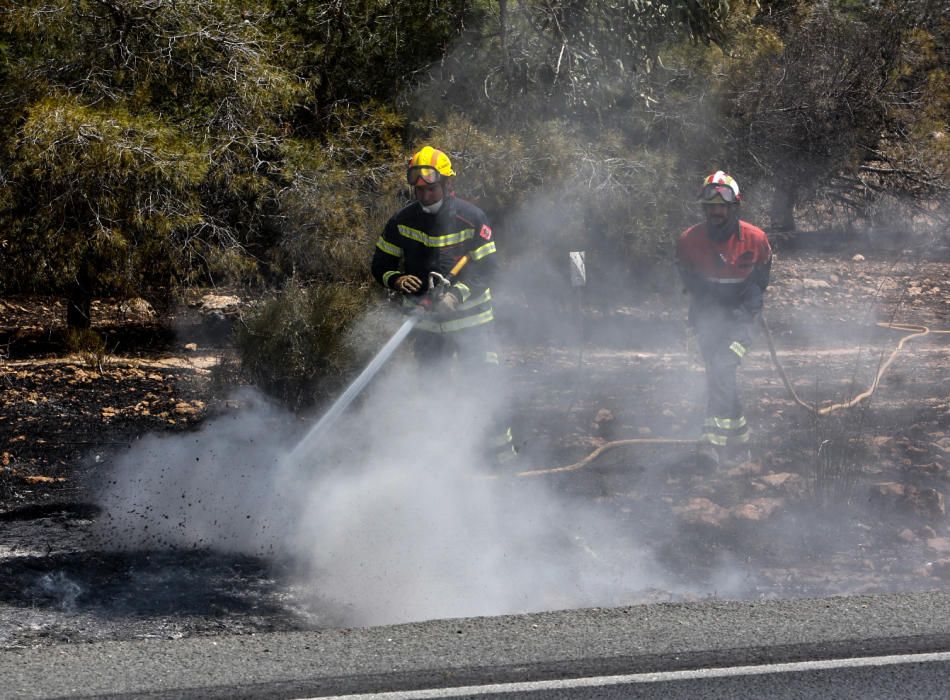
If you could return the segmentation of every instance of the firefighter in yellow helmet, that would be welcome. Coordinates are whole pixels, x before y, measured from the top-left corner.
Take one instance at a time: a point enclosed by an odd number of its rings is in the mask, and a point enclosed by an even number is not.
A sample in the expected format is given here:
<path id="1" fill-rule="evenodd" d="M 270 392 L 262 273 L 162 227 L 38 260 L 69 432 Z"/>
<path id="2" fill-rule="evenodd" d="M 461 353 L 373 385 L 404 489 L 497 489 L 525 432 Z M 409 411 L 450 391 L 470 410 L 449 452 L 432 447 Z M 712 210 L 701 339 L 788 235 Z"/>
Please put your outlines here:
<path id="1" fill-rule="evenodd" d="M 771 248 L 766 235 L 761 229 L 739 218 L 741 196 L 737 181 L 721 170 L 706 177 L 699 193 L 705 221 L 690 228 L 679 237 L 676 247 L 676 256 L 681 275 L 690 296 L 689 323 L 695 332 L 704 361 L 707 389 L 707 407 L 698 459 L 705 463 L 737 460 L 748 455 L 749 427 L 738 396 L 736 377 L 738 367 L 749 346 L 753 322 L 762 310 L 772 262 Z"/>
<path id="2" fill-rule="evenodd" d="M 447 274 L 464 255 L 470 260 L 437 303 L 433 313 L 417 324 L 413 340 L 414 352 L 421 363 L 432 363 L 457 355 L 465 365 L 467 378 L 487 387 L 500 383 L 500 368 L 494 335 L 494 316 L 490 283 L 496 264 L 496 245 L 488 218 L 480 208 L 455 196 L 451 180 L 456 174 L 447 153 L 427 145 L 412 156 L 406 170 L 407 181 L 413 192 L 413 201 L 396 213 L 387 223 L 377 242 L 371 265 L 372 275 L 381 285 L 402 295 L 404 304 L 411 307 L 421 302 L 428 291 L 430 273 Z M 505 462 L 514 455 L 511 430 L 506 424 L 488 436 L 487 452 L 498 462 Z"/>

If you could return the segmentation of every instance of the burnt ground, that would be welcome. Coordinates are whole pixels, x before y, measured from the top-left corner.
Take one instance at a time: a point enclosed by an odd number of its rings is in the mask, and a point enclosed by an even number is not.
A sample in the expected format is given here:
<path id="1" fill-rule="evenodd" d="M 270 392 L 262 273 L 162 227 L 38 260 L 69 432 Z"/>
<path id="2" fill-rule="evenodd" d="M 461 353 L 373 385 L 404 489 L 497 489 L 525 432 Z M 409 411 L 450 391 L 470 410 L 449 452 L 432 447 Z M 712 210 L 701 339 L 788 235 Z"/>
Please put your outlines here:
<path id="1" fill-rule="evenodd" d="M 116 457 L 147 434 L 186 432 L 229 410 L 228 380 L 233 380 L 233 355 L 220 314 L 210 323 L 192 307 L 160 323 L 142 305 L 97 304 L 96 328 L 107 336 L 107 355 L 61 353 L 62 306 L 45 298 L 0 299 L 0 388 L 0 648 L 72 642 L 298 629 L 341 622 L 334 611 L 302 604 L 287 563 L 211 550 L 110 551 L 92 533 L 100 514 L 91 491 Z M 945 589 L 950 583 L 950 535 L 945 500 L 950 482 L 950 334 L 934 334 L 910 341 L 869 401 L 820 419 L 793 403 L 773 368 L 762 336 L 741 368 L 744 401 L 755 433 L 751 457 L 713 470 L 698 468 L 689 445 L 642 445 L 612 449 L 582 470 L 537 475 L 567 497 L 594 507 L 647 542 L 670 585 L 647 588 L 617 604 L 711 596 L 759 598 Z M 683 300 L 642 291 L 635 298 L 562 310 L 577 331 L 555 338 L 531 332 L 530 324 L 511 324 L 505 355 L 515 393 L 522 469 L 541 469 L 574 463 L 602 444 L 627 438 L 695 438 L 702 418 L 702 367 L 685 331 Z M 766 310 L 781 360 L 803 400 L 824 404 L 848 399 L 866 388 L 905 332 L 881 328 L 876 322 L 903 322 L 950 330 L 950 259 L 920 259 L 913 253 L 850 251 L 779 253 Z M 589 539 L 577 544 L 599 560 L 610 559 L 614 543 Z M 571 607 L 571 599 L 539 591 L 539 607 Z"/>

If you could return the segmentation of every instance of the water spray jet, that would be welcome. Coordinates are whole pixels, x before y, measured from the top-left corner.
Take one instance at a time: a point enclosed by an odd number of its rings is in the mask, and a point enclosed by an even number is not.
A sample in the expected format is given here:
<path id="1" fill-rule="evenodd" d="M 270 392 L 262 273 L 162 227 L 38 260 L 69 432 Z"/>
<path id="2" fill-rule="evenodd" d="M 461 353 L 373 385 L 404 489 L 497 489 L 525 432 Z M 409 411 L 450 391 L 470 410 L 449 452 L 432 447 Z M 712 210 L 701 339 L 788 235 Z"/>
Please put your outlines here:
<path id="1" fill-rule="evenodd" d="M 289 456 L 292 462 L 301 456 L 309 446 L 314 445 L 345 411 L 353 401 L 357 398 L 385 364 L 414 328 L 447 292 L 454 278 L 469 263 L 469 255 L 463 255 L 446 276 L 430 271 L 428 291 L 419 304 L 390 339 L 356 378 L 296 446 Z"/>

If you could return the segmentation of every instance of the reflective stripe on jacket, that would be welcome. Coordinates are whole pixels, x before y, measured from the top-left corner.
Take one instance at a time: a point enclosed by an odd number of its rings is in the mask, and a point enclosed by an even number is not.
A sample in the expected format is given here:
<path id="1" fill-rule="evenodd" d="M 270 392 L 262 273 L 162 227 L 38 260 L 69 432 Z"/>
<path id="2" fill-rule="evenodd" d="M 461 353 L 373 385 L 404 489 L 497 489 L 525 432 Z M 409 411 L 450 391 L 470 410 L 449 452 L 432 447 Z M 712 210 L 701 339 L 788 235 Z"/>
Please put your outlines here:
<path id="1" fill-rule="evenodd" d="M 693 308 L 713 305 L 744 311 L 750 317 L 762 310 L 762 294 L 768 285 L 772 258 L 772 253 L 766 234 L 759 228 L 740 219 L 737 232 L 724 241 L 714 241 L 708 235 L 705 224 L 696 225 L 685 231 L 679 238 L 676 245 L 676 258 L 684 282 L 692 297 Z"/>
<path id="2" fill-rule="evenodd" d="M 417 200 L 405 207 L 389 220 L 377 242 L 371 266 L 373 276 L 382 285 L 391 289 L 396 278 L 403 274 L 411 274 L 422 280 L 423 290 L 405 299 L 421 298 L 425 294 L 430 271 L 446 275 L 463 255 L 468 254 L 470 259 L 453 284 L 452 289 L 460 301 L 454 314 L 439 317 L 438 321 L 427 319 L 418 325 L 420 329 L 435 332 L 451 332 L 490 322 L 493 318 L 490 287 L 490 280 L 495 270 L 496 248 L 488 218 L 480 208 L 449 194 L 437 214 L 426 214 Z"/>

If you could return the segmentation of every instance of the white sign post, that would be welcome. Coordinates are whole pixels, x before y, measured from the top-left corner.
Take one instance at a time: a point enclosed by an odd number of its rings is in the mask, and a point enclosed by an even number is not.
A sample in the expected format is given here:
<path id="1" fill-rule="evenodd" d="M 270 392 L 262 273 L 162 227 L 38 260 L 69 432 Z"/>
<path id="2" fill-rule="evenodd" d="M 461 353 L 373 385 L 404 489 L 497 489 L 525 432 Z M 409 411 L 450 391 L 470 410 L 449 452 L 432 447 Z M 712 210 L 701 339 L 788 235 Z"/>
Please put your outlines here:
<path id="1" fill-rule="evenodd" d="M 585 251 L 571 251 L 569 254 L 570 260 L 571 282 L 571 287 L 581 287 L 586 286 L 586 278 Z"/>

